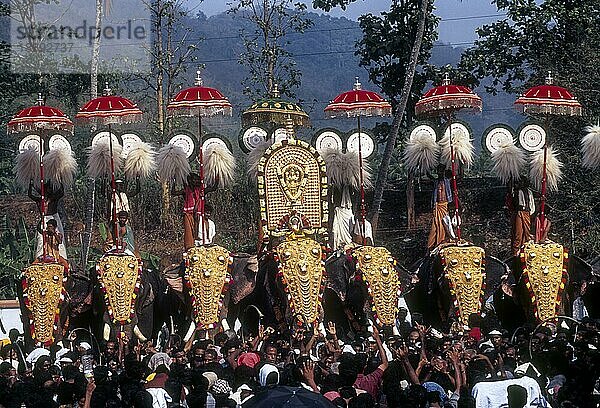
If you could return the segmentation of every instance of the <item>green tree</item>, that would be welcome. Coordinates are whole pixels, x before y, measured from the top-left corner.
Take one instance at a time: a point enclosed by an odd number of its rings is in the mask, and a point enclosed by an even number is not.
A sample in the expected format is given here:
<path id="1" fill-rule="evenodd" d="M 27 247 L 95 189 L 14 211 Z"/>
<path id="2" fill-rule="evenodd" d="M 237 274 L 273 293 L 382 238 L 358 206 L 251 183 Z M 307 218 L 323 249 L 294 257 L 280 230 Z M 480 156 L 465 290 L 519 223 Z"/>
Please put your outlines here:
<path id="1" fill-rule="evenodd" d="M 243 82 L 245 94 L 249 95 L 253 100 L 259 99 L 273 90 L 274 85 L 277 84 L 282 95 L 294 97 L 294 89 L 300 86 L 301 73 L 298 69 L 292 55 L 286 48 L 290 43 L 287 36 L 292 32 L 301 33 L 312 25 L 312 21 L 306 17 L 306 5 L 300 2 L 295 3 L 291 0 L 236 0 L 228 12 L 237 14 L 251 22 L 255 28 L 252 33 L 241 31 L 244 42 L 244 52 L 240 55 L 239 62 L 248 68 L 249 74 Z"/>

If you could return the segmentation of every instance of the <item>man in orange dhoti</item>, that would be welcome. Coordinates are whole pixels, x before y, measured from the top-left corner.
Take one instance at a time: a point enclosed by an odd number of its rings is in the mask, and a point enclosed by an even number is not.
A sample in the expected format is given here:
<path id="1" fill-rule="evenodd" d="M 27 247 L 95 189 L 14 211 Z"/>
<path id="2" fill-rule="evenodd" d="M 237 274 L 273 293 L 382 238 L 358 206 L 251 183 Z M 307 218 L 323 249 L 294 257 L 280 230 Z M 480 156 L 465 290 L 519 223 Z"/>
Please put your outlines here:
<path id="1" fill-rule="evenodd" d="M 520 249 L 523 244 L 531 239 L 531 216 L 535 211 L 535 205 L 532 191 L 529 187 L 529 183 L 526 177 L 522 177 L 513 189 L 512 194 L 512 201 L 511 222 L 512 226 L 511 237 L 512 255 L 519 255 Z"/>
<path id="2" fill-rule="evenodd" d="M 447 236 L 453 237 L 453 233 L 447 204 L 453 200 L 452 192 L 449 179 L 446 175 L 445 169 L 443 166 L 438 169 L 438 179 L 435 185 L 433 197 L 433 217 L 432 224 L 428 239 L 428 250 L 430 251 L 446 240 Z"/>

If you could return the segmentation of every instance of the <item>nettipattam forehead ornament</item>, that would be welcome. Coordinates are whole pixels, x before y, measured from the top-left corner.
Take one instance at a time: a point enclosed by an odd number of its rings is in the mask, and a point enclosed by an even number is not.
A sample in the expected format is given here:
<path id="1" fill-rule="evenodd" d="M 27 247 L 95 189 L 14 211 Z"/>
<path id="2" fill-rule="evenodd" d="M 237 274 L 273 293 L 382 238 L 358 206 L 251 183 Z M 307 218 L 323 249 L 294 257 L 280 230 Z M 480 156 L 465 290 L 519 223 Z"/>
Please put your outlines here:
<path id="1" fill-rule="evenodd" d="M 233 260 L 228 250 L 216 245 L 211 246 L 202 246 L 190 248 L 184 255 L 184 259 L 186 267 L 185 274 L 186 284 L 190 290 L 194 320 L 201 329 L 212 329 L 219 322 L 219 318 L 223 296 L 231 280 L 230 271 Z"/>
<path id="2" fill-rule="evenodd" d="M 317 321 L 319 316 L 323 290 L 323 284 L 325 273 L 324 260 L 324 250 L 318 242 L 310 238 L 291 233 L 284 242 L 280 243 L 275 250 L 275 259 L 278 265 L 279 271 L 278 275 L 281 279 L 287 293 L 291 311 L 300 324 L 311 324 Z"/>
<path id="3" fill-rule="evenodd" d="M 450 244 L 441 248 L 440 253 L 445 277 L 449 285 L 455 308 L 458 316 L 461 323 L 467 325 L 469 316 L 474 313 L 479 314 L 481 310 L 483 293 L 486 278 L 485 271 L 485 251 L 481 248 L 468 243 Z"/>
<path id="4" fill-rule="evenodd" d="M 42 263 L 38 264 L 34 264 L 24 269 L 22 279 L 23 294 L 25 306 L 28 312 L 30 325 L 30 333 L 35 342 L 45 345 L 49 345 L 54 342 L 55 332 L 58 328 L 60 303 L 64 300 L 65 293 L 64 286 L 66 278 L 64 266 L 57 263 Z"/>
<path id="5" fill-rule="evenodd" d="M 113 323 L 123 325 L 131 323 L 132 319 L 135 314 L 135 307 L 137 295 L 139 291 L 142 268 L 141 261 L 134 256 L 123 253 L 113 254 L 109 253 L 101 257 L 97 263 L 96 269 L 98 274 L 98 278 L 103 292 L 109 316 Z"/>
<path id="6" fill-rule="evenodd" d="M 523 271 L 523 277 L 531 299 L 534 310 L 535 317 L 542 322 L 557 316 L 562 296 L 568 277 L 567 271 L 568 253 L 562 245 L 553 242 L 541 243 L 536 243 L 533 241 L 528 241 L 523 247 L 520 254 L 520 258 Z"/>
<path id="7" fill-rule="evenodd" d="M 386 325 L 394 325 L 398 308 L 398 301 L 400 294 L 400 282 L 396 266 L 396 262 L 387 249 L 382 247 L 363 246 L 356 249 L 352 252 L 357 262 L 357 269 L 361 272 L 362 278 L 366 283 L 370 297 L 376 323 Z"/>

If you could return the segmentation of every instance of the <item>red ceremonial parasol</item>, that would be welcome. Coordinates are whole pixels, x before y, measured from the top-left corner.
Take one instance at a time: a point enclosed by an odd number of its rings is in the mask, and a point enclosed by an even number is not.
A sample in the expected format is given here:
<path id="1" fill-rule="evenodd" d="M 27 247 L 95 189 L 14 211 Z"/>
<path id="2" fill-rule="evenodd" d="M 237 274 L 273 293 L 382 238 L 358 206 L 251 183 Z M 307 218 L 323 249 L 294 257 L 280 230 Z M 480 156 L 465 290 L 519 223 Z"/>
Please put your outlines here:
<path id="1" fill-rule="evenodd" d="M 203 162 L 202 117 L 210 117 L 219 115 L 228 116 L 232 116 L 232 105 L 224 95 L 216 89 L 203 86 L 203 81 L 198 70 L 197 75 L 195 79 L 194 86 L 180 91 L 168 105 L 167 110 L 170 115 L 183 117 L 198 116 L 198 137 L 199 145 L 198 152 L 200 187 L 200 208 L 199 206 L 202 240 L 202 244 L 205 245 L 205 221 L 204 217 L 205 199 L 204 169 Z"/>
<path id="2" fill-rule="evenodd" d="M 448 122 L 450 151 L 451 157 L 452 186 L 455 209 L 456 230 L 458 239 L 461 239 L 461 232 L 460 203 L 458 195 L 456 175 L 456 165 L 455 154 L 452 139 L 452 116 L 456 111 L 463 110 L 468 110 L 478 112 L 482 110 L 482 99 L 469 88 L 464 86 L 456 85 L 450 83 L 449 75 L 445 74 L 442 84 L 431 89 L 415 104 L 415 112 L 417 116 L 446 116 Z"/>
<path id="3" fill-rule="evenodd" d="M 113 237 L 117 248 L 119 248 L 119 230 L 117 226 L 116 201 L 116 188 L 114 164 L 113 151 L 113 145 L 111 127 L 112 124 L 120 124 L 140 122 L 142 118 L 142 112 L 133 102 L 126 98 L 119 96 L 111 95 L 111 90 L 105 82 L 105 88 L 102 96 L 89 101 L 80 109 L 75 118 L 83 123 L 92 123 L 108 126 L 111 172 L 112 204 L 113 209 L 112 214 L 114 227 L 113 228 Z M 123 250 L 126 245 L 122 245 Z"/>
<path id="4" fill-rule="evenodd" d="M 361 116 L 369 117 L 374 116 L 390 116 L 392 112 L 392 105 L 375 92 L 363 90 L 358 77 L 356 77 L 353 90 L 340 94 L 327 105 L 324 110 L 328 118 L 333 118 L 340 117 L 357 118 L 358 138 L 359 167 L 360 175 L 361 223 L 360 228 L 364 246 L 366 242 L 365 225 L 366 216 L 365 197 L 363 175 L 362 145 L 361 124 L 360 120 Z"/>
<path id="5" fill-rule="evenodd" d="M 524 113 L 529 114 L 537 115 L 582 116 L 582 106 L 572 94 L 565 88 L 553 84 L 553 79 L 551 71 L 549 71 L 544 85 L 535 86 L 529 89 L 514 102 L 515 106 Z M 536 241 L 541 241 L 547 227 L 545 217 L 545 207 L 547 188 L 547 175 L 546 171 L 547 147 L 547 141 L 544 144 L 544 160 L 542 178 L 541 193 L 540 214 L 536 221 Z"/>
<path id="6" fill-rule="evenodd" d="M 44 149 L 44 143 L 42 133 L 46 130 L 59 130 L 73 133 L 73 122 L 59 109 L 45 105 L 41 93 L 38 96 L 38 104 L 22 110 L 13 117 L 7 124 L 7 133 L 16 133 L 30 131 L 39 131 L 39 135 L 40 179 L 40 203 L 42 238 L 42 254 L 44 261 L 46 258 L 46 249 L 45 242 L 46 238 L 45 229 L 45 198 L 44 175 L 43 161 Z"/>

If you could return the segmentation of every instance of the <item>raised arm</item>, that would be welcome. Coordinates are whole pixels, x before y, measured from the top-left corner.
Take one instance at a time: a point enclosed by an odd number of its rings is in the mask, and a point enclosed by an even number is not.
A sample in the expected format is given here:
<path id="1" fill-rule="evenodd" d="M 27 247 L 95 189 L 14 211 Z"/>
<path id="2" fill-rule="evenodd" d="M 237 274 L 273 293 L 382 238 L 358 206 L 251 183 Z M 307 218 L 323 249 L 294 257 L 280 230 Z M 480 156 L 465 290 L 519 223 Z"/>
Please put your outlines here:
<path id="1" fill-rule="evenodd" d="M 379 354 L 381 359 L 381 363 L 378 368 L 380 368 L 384 372 L 387 368 L 389 363 L 388 360 L 387 355 L 383 346 L 377 327 L 373 324 L 373 338 L 374 338 L 378 348 Z"/>

